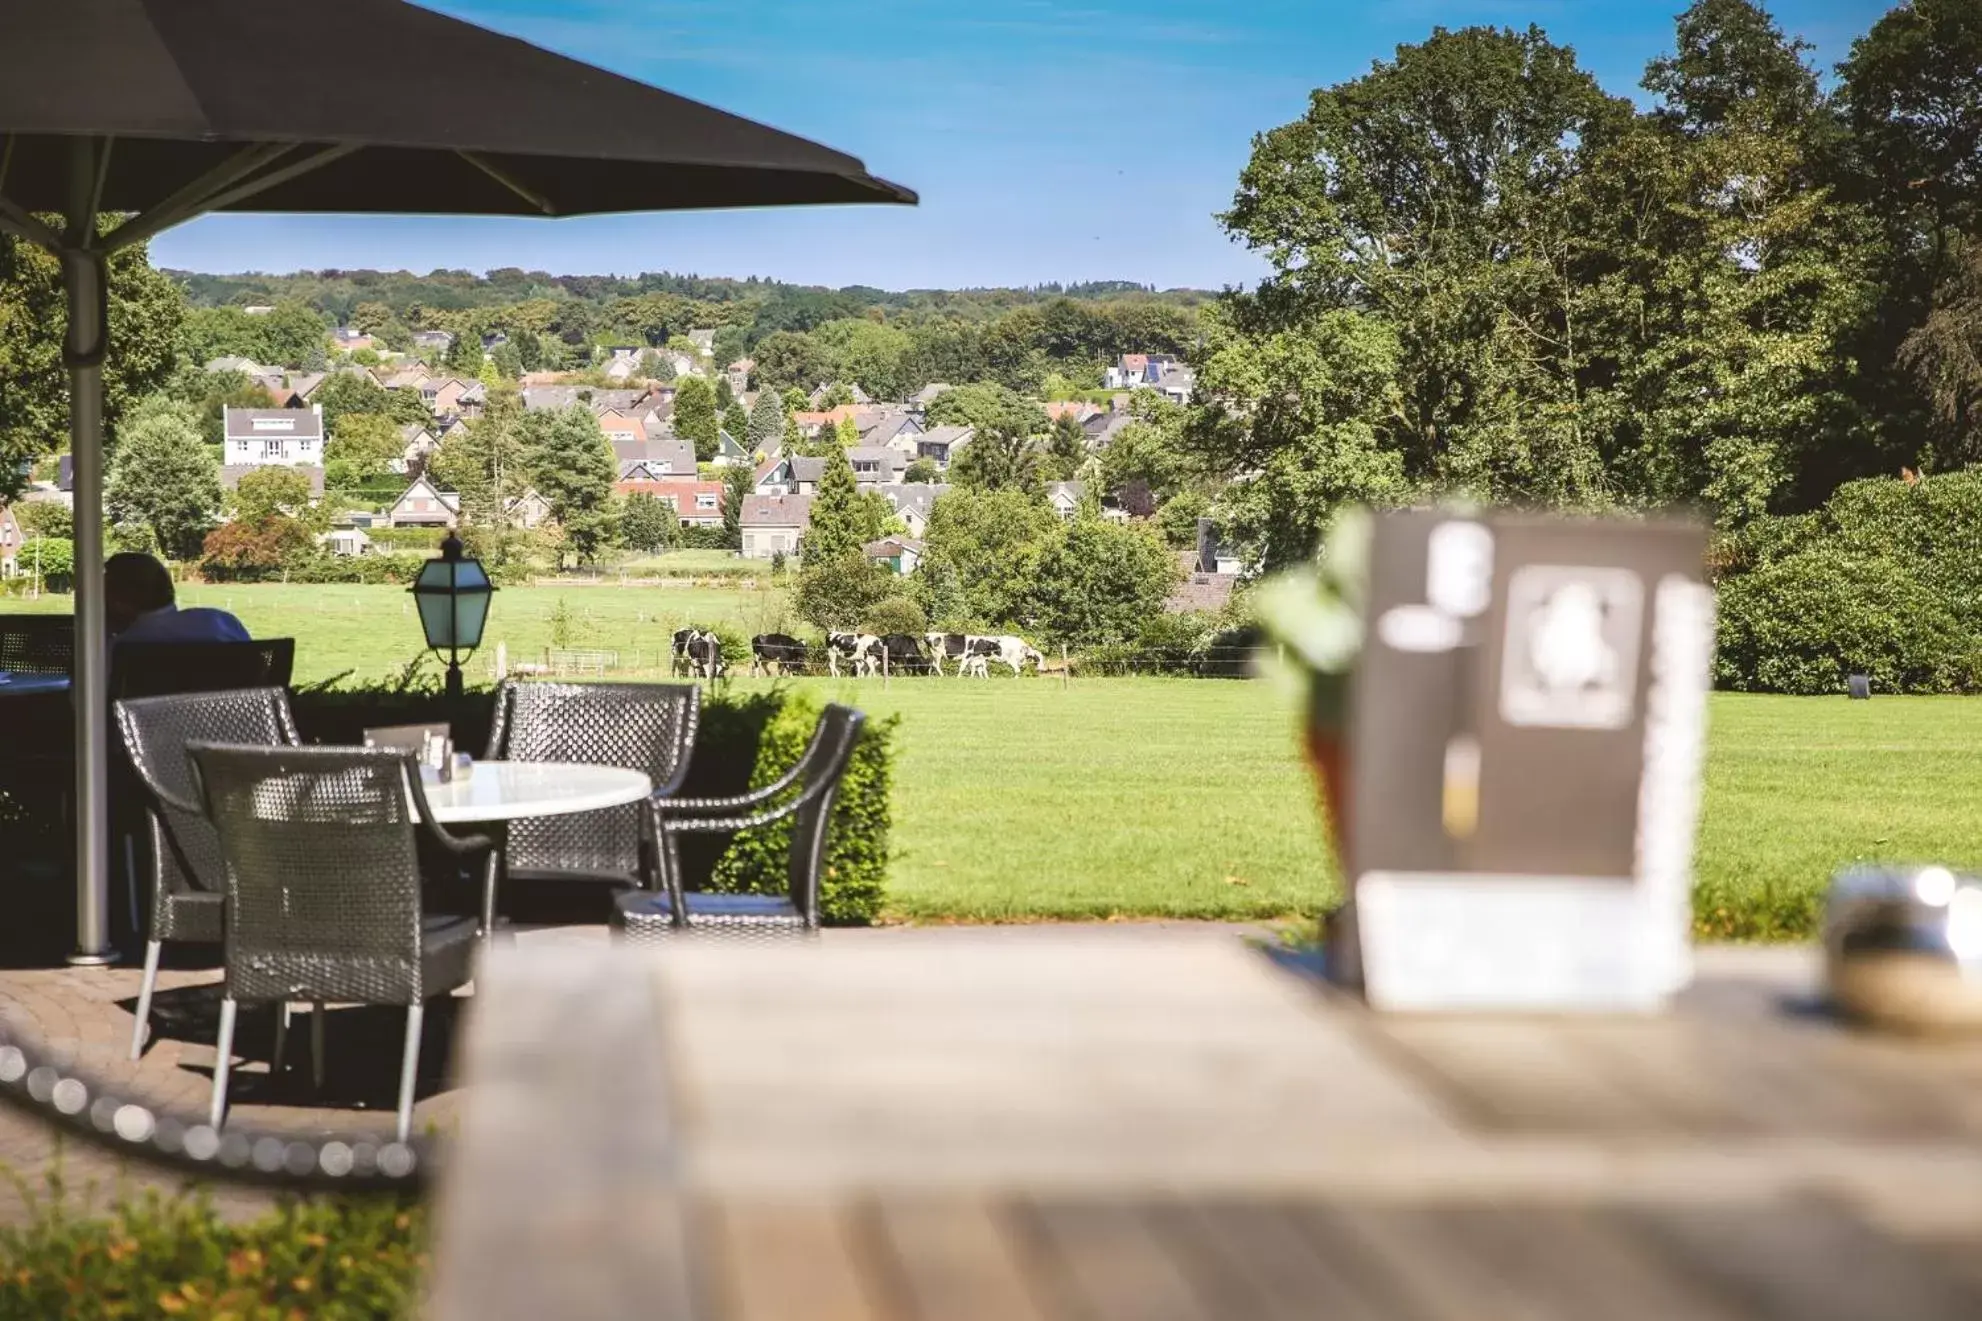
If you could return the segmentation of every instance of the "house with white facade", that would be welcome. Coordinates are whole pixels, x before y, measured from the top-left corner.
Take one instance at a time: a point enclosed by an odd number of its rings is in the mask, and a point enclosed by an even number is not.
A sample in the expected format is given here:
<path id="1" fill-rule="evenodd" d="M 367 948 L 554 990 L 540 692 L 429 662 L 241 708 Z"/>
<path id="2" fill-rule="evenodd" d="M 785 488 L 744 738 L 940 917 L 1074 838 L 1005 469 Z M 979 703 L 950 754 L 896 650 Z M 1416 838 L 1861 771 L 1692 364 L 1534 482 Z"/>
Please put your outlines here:
<path id="1" fill-rule="evenodd" d="M 459 496 L 454 492 L 443 490 L 423 475 L 410 484 L 388 511 L 388 523 L 394 527 L 433 527 L 456 528 L 459 521 Z"/>
<path id="2" fill-rule="evenodd" d="M 974 436 L 974 427 L 958 425 L 946 425 L 937 427 L 916 438 L 916 456 L 929 458 L 940 468 L 947 468 L 956 449 L 965 444 Z"/>
<path id="3" fill-rule="evenodd" d="M 741 555 L 746 558 L 769 560 L 776 554 L 796 558 L 800 541 L 809 524 L 812 496 L 796 494 L 754 494 L 745 497 L 740 515 Z"/>
<path id="4" fill-rule="evenodd" d="M 948 485 L 924 483 L 900 483 L 877 486 L 873 488 L 887 500 L 894 512 L 903 521 L 908 537 L 920 540 L 926 536 L 930 515 L 936 502 L 951 489 Z"/>
<path id="5" fill-rule="evenodd" d="M 275 465 L 322 465 L 325 437 L 321 406 L 312 406 L 306 409 L 224 409 L 224 466 Z"/>
<path id="6" fill-rule="evenodd" d="M 23 531 L 10 506 L 0 505 L 0 578 L 13 578 L 18 572 L 18 553 L 25 539 Z"/>
<path id="7" fill-rule="evenodd" d="M 1173 354 L 1124 354 L 1104 373 L 1104 388 L 1110 390 L 1130 390 L 1156 384 L 1168 371 L 1183 365 Z"/>
<path id="8" fill-rule="evenodd" d="M 899 483 L 910 457 L 893 448 L 884 446 L 857 446 L 847 450 L 847 456 L 854 473 L 856 485 L 869 486 L 891 483 Z"/>

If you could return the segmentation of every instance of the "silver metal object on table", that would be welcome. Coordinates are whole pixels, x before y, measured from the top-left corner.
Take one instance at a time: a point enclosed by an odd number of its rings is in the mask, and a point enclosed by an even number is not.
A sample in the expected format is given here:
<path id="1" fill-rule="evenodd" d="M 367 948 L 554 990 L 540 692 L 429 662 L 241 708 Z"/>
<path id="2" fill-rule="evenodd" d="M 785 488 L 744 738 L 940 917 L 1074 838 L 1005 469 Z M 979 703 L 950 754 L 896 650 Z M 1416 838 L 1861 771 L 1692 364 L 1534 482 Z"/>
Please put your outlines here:
<path id="1" fill-rule="evenodd" d="M 1850 868 L 1837 874 L 1830 885 L 1824 929 L 1826 980 L 1835 1008 L 1847 1016 L 1882 1028 L 1919 1032 L 1982 1029 L 1982 876 L 1936 864 L 1881 864 Z"/>

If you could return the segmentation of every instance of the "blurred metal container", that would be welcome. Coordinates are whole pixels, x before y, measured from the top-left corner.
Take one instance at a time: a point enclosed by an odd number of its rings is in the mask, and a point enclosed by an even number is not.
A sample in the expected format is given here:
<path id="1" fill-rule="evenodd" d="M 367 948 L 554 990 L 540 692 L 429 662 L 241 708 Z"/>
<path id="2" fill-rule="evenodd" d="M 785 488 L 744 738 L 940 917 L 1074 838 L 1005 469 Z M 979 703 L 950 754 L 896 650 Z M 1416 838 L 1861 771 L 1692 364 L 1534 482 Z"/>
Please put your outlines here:
<path id="1" fill-rule="evenodd" d="M 1982 1028 L 1982 877 L 1937 864 L 1905 865 L 1884 864 L 1850 868 L 1834 876 L 1828 896 L 1824 935 L 1827 985 L 1834 1005 L 1844 1015 L 1885 1029 L 1916 1032 L 1939 1032 Z"/>

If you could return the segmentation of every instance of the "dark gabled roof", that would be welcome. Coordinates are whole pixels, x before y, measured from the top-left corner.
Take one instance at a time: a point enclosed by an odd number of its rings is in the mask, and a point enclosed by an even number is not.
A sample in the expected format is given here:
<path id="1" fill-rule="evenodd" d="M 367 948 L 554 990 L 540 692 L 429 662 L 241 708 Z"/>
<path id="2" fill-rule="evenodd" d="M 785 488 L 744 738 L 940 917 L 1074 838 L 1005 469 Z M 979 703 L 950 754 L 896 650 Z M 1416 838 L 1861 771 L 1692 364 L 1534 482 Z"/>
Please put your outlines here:
<path id="1" fill-rule="evenodd" d="M 313 408 L 287 409 L 240 409 L 229 407 L 224 409 L 224 431 L 227 439 L 265 439 L 276 438 L 321 439 L 323 432 L 321 413 Z"/>
<path id="2" fill-rule="evenodd" d="M 745 497 L 739 517 L 740 526 L 806 526 L 809 522 L 810 511 L 814 497 L 800 494 L 778 495 L 750 494 Z"/>

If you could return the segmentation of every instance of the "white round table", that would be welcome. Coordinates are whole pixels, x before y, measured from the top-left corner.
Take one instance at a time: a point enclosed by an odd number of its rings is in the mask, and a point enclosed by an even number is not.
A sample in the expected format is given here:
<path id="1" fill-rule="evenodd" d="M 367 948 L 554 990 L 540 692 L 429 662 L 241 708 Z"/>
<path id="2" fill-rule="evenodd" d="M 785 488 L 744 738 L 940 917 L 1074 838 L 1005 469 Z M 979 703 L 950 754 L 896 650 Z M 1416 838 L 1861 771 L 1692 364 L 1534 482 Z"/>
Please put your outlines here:
<path id="1" fill-rule="evenodd" d="M 422 785 L 434 819 L 441 824 L 483 823 L 568 814 L 610 808 L 640 801 L 652 793 L 652 783 L 644 772 L 593 764 L 474 761 L 470 775 L 442 783 L 428 781 Z"/>

